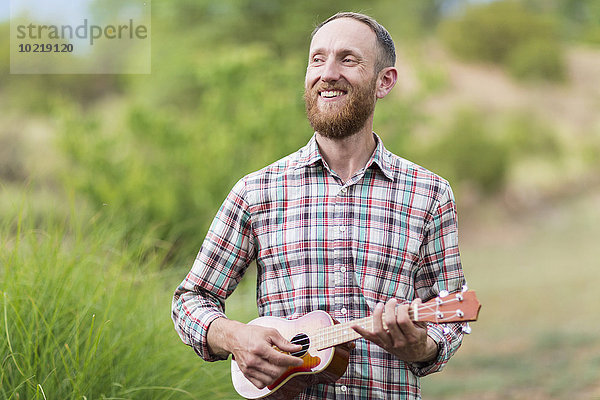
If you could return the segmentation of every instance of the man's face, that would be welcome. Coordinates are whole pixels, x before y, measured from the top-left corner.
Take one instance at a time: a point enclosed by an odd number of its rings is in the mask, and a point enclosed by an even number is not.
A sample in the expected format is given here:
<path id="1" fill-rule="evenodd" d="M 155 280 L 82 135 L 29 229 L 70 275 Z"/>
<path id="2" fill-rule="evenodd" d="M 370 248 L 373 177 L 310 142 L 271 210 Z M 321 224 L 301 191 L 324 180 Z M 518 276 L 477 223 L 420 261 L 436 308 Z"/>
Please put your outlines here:
<path id="1" fill-rule="evenodd" d="M 334 138 L 344 138 L 354 134 L 364 127 L 367 121 L 372 115 L 375 108 L 377 76 L 374 69 L 376 60 L 376 40 L 374 32 L 365 24 L 350 18 L 340 18 L 327 23 L 316 32 L 311 43 L 305 83 L 305 99 L 307 116 L 314 130 L 327 137 Z"/>

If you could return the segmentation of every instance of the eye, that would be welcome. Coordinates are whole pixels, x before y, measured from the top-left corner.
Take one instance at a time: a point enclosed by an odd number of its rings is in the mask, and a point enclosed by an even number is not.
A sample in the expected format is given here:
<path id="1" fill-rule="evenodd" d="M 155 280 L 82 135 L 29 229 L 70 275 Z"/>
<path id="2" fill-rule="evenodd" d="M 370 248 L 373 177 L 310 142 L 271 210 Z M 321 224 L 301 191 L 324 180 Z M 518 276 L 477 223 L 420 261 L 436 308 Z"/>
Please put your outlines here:
<path id="1" fill-rule="evenodd" d="M 314 56 L 313 56 L 311 60 L 311 63 L 316 64 L 322 63 L 324 62 L 324 58 L 322 56 L 318 55 Z"/>

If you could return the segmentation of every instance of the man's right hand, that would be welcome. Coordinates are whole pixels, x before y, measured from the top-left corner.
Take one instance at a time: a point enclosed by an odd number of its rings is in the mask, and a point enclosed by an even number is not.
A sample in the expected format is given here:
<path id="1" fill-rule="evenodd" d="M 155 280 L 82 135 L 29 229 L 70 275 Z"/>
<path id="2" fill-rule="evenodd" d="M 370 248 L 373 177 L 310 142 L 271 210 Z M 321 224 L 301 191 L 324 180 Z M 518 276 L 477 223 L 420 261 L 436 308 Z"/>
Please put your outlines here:
<path id="1" fill-rule="evenodd" d="M 207 339 L 211 352 L 221 355 L 232 354 L 240 369 L 247 379 L 254 384 L 257 388 L 261 389 L 271 384 L 291 367 L 303 365 L 302 359 L 283 353 L 289 353 L 301 350 L 302 346 L 293 344 L 284 338 L 276 329 L 253 325 L 249 325 L 224 318 L 218 318 L 211 323 Z"/>

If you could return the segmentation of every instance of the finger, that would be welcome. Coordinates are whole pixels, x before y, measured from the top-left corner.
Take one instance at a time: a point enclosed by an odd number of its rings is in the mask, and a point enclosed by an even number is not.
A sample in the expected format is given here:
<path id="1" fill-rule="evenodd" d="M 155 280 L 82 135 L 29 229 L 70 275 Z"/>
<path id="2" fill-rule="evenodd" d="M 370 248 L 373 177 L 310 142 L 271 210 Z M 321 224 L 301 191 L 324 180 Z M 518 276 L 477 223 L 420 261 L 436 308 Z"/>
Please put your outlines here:
<path id="1" fill-rule="evenodd" d="M 404 313 L 407 313 L 408 306 L 404 305 L 397 305 L 397 302 L 394 298 L 394 301 L 390 300 L 386 305 L 386 323 L 388 327 L 388 333 L 390 344 L 394 347 L 402 347 L 406 343 L 406 339 L 405 334 L 398 323 L 399 319 L 402 320 Z"/>
<path id="2" fill-rule="evenodd" d="M 358 333 L 364 338 L 367 340 L 372 342 L 381 347 L 383 347 L 383 344 L 381 340 L 377 335 L 358 325 L 351 326 L 351 328 L 355 330 Z"/>
<path id="3" fill-rule="evenodd" d="M 379 346 L 384 347 L 388 347 L 391 345 L 392 341 L 389 334 L 389 330 L 383 325 L 383 312 L 386 306 L 382 303 L 378 303 L 375 307 L 375 309 L 373 312 L 373 334 L 379 338 Z"/>
<path id="4" fill-rule="evenodd" d="M 411 342 L 417 339 L 421 336 L 422 332 L 422 328 L 418 326 L 411 320 L 408 312 L 410 307 L 417 306 L 421 303 L 421 299 L 416 299 L 411 306 L 407 305 L 403 306 L 401 310 L 398 310 L 397 321 L 399 327 L 407 341 Z"/>
<path id="5" fill-rule="evenodd" d="M 256 370 L 251 370 L 244 374 L 247 379 L 255 385 L 258 389 L 262 389 L 274 382 L 278 377 L 278 376 L 273 377 L 260 371 Z"/>
<path id="6" fill-rule="evenodd" d="M 294 352 L 302 350 L 302 346 L 291 343 L 278 333 L 271 338 L 271 342 L 277 347 L 275 348 L 272 347 L 267 353 L 265 358 L 274 364 L 280 366 L 297 366 L 302 365 L 303 361 L 301 358 L 287 354 L 287 352 Z"/>
<path id="7" fill-rule="evenodd" d="M 394 297 L 386 303 L 385 307 L 385 311 L 384 318 L 386 327 L 387 325 L 387 330 L 390 331 L 393 329 L 396 330 L 397 328 L 397 323 L 396 319 L 397 319 L 396 315 L 397 301 Z"/>
<path id="8" fill-rule="evenodd" d="M 401 332 L 403 336 L 407 336 L 414 330 L 414 326 L 412 322 L 409 317 L 408 310 L 409 312 L 409 305 L 405 304 L 399 306 L 396 311 L 395 322 L 397 327 Z"/>
<path id="9" fill-rule="evenodd" d="M 271 336 L 271 343 L 281 350 L 285 352 L 294 352 L 302 350 L 302 346 L 298 344 L 294 344 L 289 341 L 282 336 L 279 332 L 275 332 L 275 334 Z"/>
<path id="10" fill-rule="evenodd" d="M 288 354 L 280 352 L 273 348 L 270 349 L 264 358 L 270 363 L 276 366 L 282 367 L 299 366 L 303 364 L 303 359 L 299 357 L 292 356 Z"/>
<path id="11" fill-rule="evenodd" d="M 373 332 L 377 332 L 382 331 L 384 330 L 383 323 L 383 318 L 384 304 L 380 302 L 375 307 L 373 314 Z"/>
<path id="12" fill-rule="evenodd" d="M 238 364 L 243 373 L 253 384 L 259 388 L 263 388 L 276 380 L 285 370 L 285 368 L 279 367 L 271 363 L 267 360 L 261 357 L 252 357 L 243 362 L 238 359 Z"/>

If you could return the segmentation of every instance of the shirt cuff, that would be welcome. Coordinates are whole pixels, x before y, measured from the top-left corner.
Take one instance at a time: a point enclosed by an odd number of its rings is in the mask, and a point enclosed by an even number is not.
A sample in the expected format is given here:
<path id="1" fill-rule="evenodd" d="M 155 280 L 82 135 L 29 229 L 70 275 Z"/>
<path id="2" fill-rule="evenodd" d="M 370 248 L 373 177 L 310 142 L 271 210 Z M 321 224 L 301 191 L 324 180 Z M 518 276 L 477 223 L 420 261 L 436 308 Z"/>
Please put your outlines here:
<path id="1" fill-rule="evenodd" d="M 424 362 L 416 362 L 408 363 L 409 369 L 417 376 L 422 377 L 442 370 L 449 360 L 451 355 L 449 351 L 450 344 L 441 326 L 436 324 L 428 324 L 428 336 L 432 338 L 438 345 L 438 353 L 436 358 L 430 361 Z"/>
<path id="2" fill-rule="evenodd" d="M 226 318 L 225 314 L 220 311 L 205 311 L 199 321 L 198 328 L 191 329 L 199 334 L 199 340 L 195 340 L 191 343 L 194 343 L 193 348 L 196 353 L 204 360 L 208 362 L 225 360 L 229 357 L 223 357 L 213 354 L 210 350 L 208 344 L 208 339 L 207 337 L 209 328 L 212 322 L 217 319 L 222 317 Z"/>

